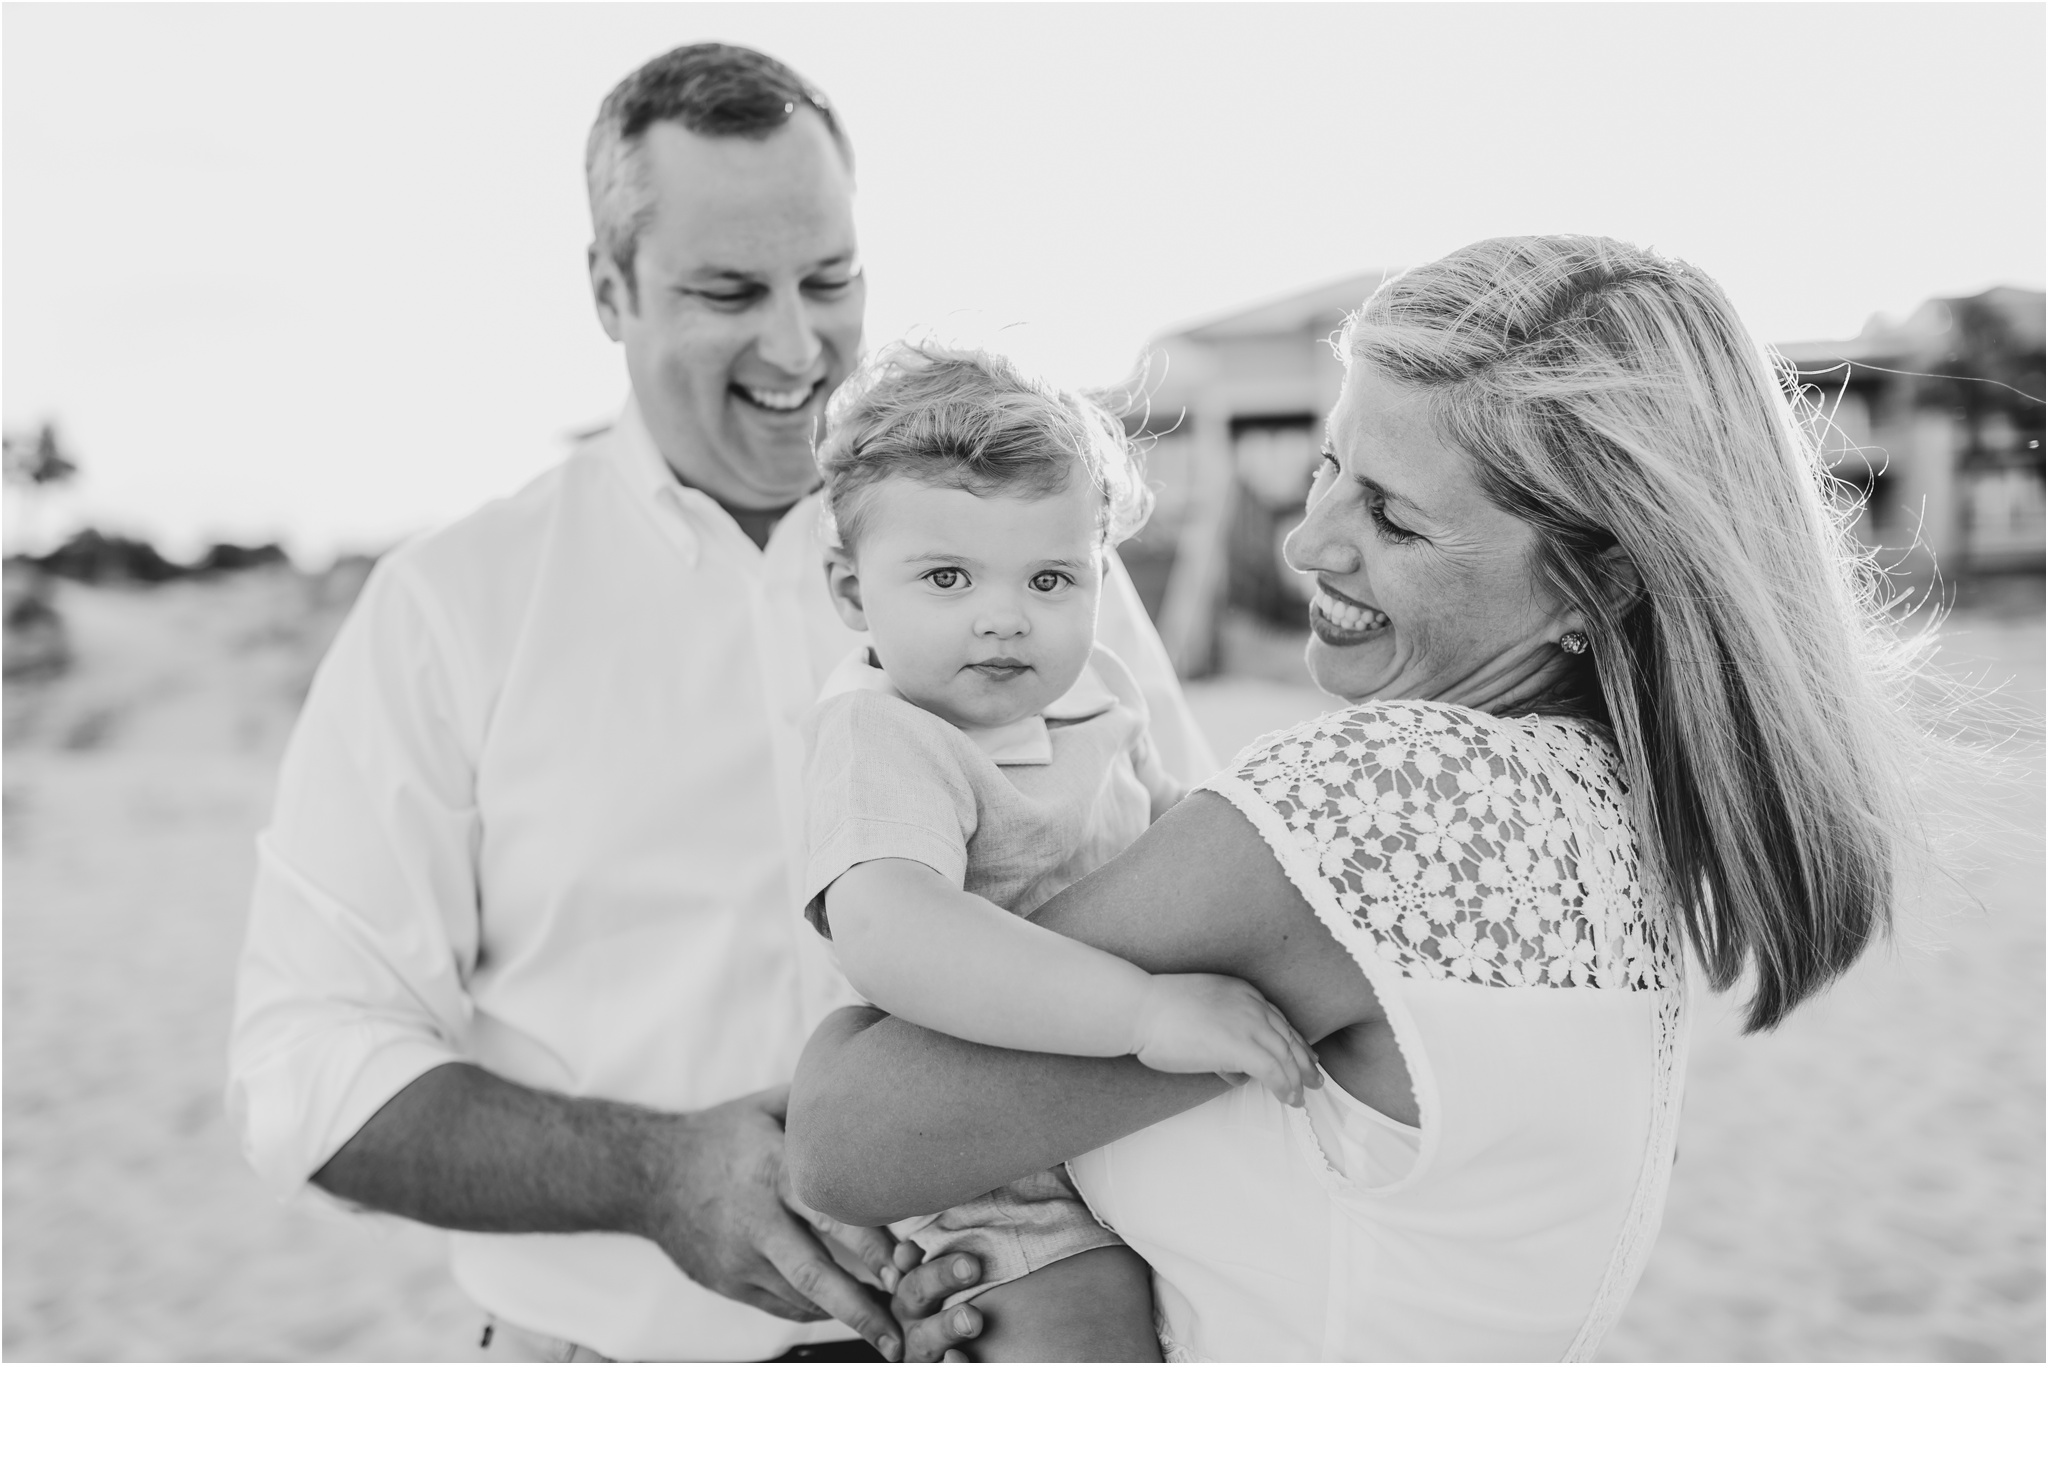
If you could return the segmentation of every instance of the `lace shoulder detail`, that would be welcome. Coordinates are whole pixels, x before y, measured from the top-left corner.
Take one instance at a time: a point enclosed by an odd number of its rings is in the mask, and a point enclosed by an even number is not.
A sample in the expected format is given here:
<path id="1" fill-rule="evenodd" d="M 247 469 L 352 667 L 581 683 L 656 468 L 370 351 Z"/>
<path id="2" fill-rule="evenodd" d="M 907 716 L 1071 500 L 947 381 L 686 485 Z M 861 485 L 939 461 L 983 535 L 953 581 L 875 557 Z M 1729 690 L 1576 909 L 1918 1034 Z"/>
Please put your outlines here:
<path id="1" fill-rule="evenodd" d="M 1677 945 L 1646 889 L 1620 758 L 1602 732 L 1588 724 L 1532 717 L 1507 719 L 1440 703 L 1381 702 L 1345 709 L 1258 740 L 1211 782 L 1235 781 L 1269 806 L 1326 880 L 1341 910 L 1376 956 L 1403 975 L 1499 986 L 1660 990 L 1679 980 Z"/>

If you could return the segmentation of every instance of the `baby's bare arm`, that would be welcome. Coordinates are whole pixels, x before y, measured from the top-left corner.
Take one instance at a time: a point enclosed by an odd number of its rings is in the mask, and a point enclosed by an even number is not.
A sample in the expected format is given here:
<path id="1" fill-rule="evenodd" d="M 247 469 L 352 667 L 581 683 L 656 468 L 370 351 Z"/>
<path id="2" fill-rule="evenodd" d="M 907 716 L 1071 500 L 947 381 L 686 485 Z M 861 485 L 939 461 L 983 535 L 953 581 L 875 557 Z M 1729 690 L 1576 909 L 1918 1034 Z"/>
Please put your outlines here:
<path id="1" fill-rule="evenodd" d="M 825 894 L 827 913 L 843 971 L 863 996 L 896 1016 L 940 1032 L 987 1045 L 1080 1056 L 1118 1056 L 1134 1050 L 1137 1022 L 1152 978 L 1131 963 L 1023 920 L 952 885 L 936 871 L 916 861 L 892 858 L 864 862 L 844 872 Z"/>
<path id="2" fill-rule="evenodd" d="M 1314 1056 L 1275 1008 L 1239 979 L 1199 973 L 1151 975 L 1129 962 L 1032 924 L 953 886 L 936 871 L 914 860 L 884 859 L 859 864 L 840 876 L 826 894 L 827 911 L 843 969 L 860 993 L 894 1015 L 956 1037 L 989 1045 L 1078 1056 L 1135 1055 L 1161 1071 L 1249 1073 L 1290 1103 L 1301 1102 L 1301 1088 L 1317 1082 Z"/>

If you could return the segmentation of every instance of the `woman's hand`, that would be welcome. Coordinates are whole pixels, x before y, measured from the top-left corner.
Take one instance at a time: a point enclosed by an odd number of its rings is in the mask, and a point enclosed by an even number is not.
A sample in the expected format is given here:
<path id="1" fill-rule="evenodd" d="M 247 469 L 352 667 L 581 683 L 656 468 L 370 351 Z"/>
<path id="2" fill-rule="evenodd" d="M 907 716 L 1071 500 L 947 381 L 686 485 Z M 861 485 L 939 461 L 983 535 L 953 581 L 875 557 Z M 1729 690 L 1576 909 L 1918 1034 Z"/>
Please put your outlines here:
<path id="1" fill-rule="evenodd" d="M 1300 1107 L 1305 1087 L 1318 1087 L 1322 1081 L 1315 1056 L 1286 1018 L 1251 985 L 1235 978 L 1206 973 L 1154 975 L 1146 985 L 1133 1026 L 1133 1055 L 1148 1067 L 1167 1073 L 1214 1072 L 1224 1076 L 1249 1075 L 1288 1105 Z"/>

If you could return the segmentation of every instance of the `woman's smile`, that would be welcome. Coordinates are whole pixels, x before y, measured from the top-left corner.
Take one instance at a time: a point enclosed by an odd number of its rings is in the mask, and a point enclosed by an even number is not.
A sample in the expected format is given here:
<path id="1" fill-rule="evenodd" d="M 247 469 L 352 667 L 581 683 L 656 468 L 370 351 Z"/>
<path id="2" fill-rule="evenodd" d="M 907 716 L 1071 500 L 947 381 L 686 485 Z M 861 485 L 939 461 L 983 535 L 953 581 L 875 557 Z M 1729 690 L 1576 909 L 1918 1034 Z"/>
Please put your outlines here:
<path id="1" fill-rule="evenodd" d="M 1332 646 L 1351 646 L 1360 644 L 1383 631 L 1391 629 L 1390 618 L 1379 608 L 1344 595 L 1318 578 L 1318 589 L 1310 604 L 1311 631 L 1319 639 Z"/>

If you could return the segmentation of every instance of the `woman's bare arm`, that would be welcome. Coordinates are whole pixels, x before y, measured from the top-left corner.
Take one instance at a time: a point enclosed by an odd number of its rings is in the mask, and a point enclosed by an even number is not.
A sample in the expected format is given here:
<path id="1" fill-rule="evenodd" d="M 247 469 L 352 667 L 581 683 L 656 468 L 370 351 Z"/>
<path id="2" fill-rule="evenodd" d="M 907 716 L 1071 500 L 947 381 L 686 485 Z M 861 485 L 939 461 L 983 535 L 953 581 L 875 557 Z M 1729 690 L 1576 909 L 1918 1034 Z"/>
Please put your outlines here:
<path id="1" fill-rule="evenodd" d="M 801 1059 L 790 1099 L 787 1157 L 795 1189 L 804 1201 L 845 1221 L 867 1224 L 935 1211 L 1169 1117 L 1224 1091 L 1214 1076 L 1155 1073 L 1131 1059 L 1074 1058 L 984 1047 L 939 1035 L 867 1009 L 846 1009 L 821 1024 Z M 1031 920 L 1153 971 L 1213 971 L 1241 977 L 1259 987 L 1311 1044 L 1381 1017 L 1367 982 L 1287 878 L 1255 829 L 1220 796 L 1198 792 L 1176 806 L 1123 855 L 1041 907 Z"/>
<path id="2" fill-rule="evenodd" d="M 786 1157 L 793 1189 L 802 1202 L 841 1220 L 864 1215 L 874 1225 L 946 1208 L 1195 1105 L 1227 1088 L 1213 1075 L 1167 1074 L 1148 1069 L 1131 1058 L 1081 1058 L 986 1047 L 921 1028 L 870 1008 L 842 1008 L 821 1023 L 802 1056 L 792 1090 Z"/>

